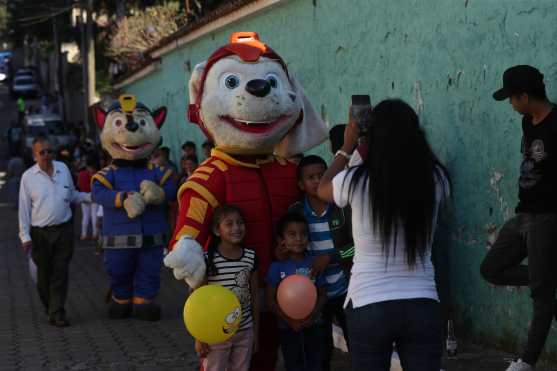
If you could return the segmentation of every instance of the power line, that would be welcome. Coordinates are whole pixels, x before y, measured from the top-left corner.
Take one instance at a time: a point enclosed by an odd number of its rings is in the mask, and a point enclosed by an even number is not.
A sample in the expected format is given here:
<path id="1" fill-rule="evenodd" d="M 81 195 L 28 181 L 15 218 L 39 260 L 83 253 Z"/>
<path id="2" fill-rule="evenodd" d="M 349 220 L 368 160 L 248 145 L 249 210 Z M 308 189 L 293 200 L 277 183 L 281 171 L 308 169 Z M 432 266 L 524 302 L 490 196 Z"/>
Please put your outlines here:
<path id="1" fill-rule="evenodd" d="M 74 7 L 73 5 L 60 9 L 54 12 L 40 14 L 31 17 L 16 19 L 19 24 L 20 22 L 22 27 L 27 27 L 38 24 L 46 22 L 55 17 L 68 11 Z"/>

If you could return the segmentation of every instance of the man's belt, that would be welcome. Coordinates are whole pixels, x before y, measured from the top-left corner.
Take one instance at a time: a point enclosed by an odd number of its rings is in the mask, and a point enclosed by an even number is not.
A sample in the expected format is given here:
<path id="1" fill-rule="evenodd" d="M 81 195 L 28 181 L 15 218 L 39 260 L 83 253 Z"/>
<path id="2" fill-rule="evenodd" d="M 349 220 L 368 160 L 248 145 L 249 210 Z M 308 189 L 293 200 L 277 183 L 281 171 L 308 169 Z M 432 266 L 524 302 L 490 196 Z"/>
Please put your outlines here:
<path id="1" fill-rule="evenodd" d="M 40 227 L 38 226 L 31 226 L 31 229 L 46 230 L 52 230 L 63 227 L 69 224 L 71 224 L 71 219 L 67 221 L 59 224 L 52 225 Z"/>
<path id="2" fill-rule="evenodd" d="M 138 235 L 127 235 L 105 236 L 102 237 L 102 248 L 107 249 L 116 249 L 139 248 L 146 246 L 158 246 L 166 244 L 166 236 L 163 234 L 157 234 L 148 236 Z"/>

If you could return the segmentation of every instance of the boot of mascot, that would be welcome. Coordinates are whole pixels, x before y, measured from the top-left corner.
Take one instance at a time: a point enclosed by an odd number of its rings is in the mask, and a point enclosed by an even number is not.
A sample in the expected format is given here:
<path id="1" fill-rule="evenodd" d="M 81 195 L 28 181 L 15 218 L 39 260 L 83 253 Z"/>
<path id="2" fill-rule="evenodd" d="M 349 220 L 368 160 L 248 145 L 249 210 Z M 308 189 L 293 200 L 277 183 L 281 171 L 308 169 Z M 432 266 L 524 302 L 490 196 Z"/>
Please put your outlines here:
<path id="1" fill-rule="evenodd" d="M 169 230 L 166 211 L 167 203 L 175 198 L 176 191 L 172 176 L 172 170 L 158 167 L 148 163 L 149 156 L 158 145 L 161 139 L 160 130 L 166 116 L 166 108 L 162 107 L 152 112 L 143 104 L 136 102 L 135 97 L 128 95 L 122 97 L 106 111 L 95 107 L 94 117 L 101 130 L 101 142 L 103 147 L 112 157 L 112 164 L 101 170 L 92 177 L 92 195 L 94 202 L 103 206 L 104 212 L 102 231 L 102 243 L 105 267 L 109 275 L 112 295 L 109 306 L 109 317 L 116 319 L 129 317 L 133 314 L 141 320 L 154 321 L 160 319 L 160 307 L 153 301 L 160 289 L 160 273 L 163 257 L 163 250 L 168 240 Z"/>
<path id="2" fill-rule="evenodd" d="M 184 279 L 193 289 L 200 285 L 205 275 L 204 249 L 208 241 L 213 210 L 221 204 L 235 204 L 242 209 L 246 224 L 245 246 L 256 251 L 260 276 L 260 285 L 264 288 L 264 278 L 274 255 L 274 228 L 278 220 L 300 196 L 296 178 L 296 165 L 286 160 L 323 142 L 327 136 L 327 127 L 317 114 L 298 83 L 280 56 L 261 41 L 255 32 L 232 33 L 230 43 L 216 50 L 206 61 L 195 66 L 189 84 L 189 120 L 199 126 L 216 147 L 208 158 L 178 191 L 179 214 L 172 242 L 172 250 L 165 259 L 165 265 L 172 268 L 176 279 Z M 259 335 L 259 350 L 252 360 L 252 371 L 274 371 L 279 347 L 275 315 L 262 311 Z"/>

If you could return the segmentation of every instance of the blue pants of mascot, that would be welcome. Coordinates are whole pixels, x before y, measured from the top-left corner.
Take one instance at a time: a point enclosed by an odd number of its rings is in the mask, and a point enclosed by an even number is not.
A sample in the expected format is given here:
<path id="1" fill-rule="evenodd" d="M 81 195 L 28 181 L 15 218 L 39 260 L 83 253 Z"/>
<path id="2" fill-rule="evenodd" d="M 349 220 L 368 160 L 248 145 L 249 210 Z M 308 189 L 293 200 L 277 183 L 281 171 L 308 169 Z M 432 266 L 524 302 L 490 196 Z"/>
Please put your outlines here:
<path id="1" fill-rule="evenodd" d="M 163 246 L 153 246 L 134 249 L 105 249 L 104 254 L 104 263 L 110 278 L 113 299 L 111 313 L 111 318 L 122 318 L 131 316 L 132 304 L 137 316 L 141 319 L 150 320 L 158 320 L 160 316 L 160 308 L 152 303 L 160 288 L 160 275 L 163 257 Z"/>

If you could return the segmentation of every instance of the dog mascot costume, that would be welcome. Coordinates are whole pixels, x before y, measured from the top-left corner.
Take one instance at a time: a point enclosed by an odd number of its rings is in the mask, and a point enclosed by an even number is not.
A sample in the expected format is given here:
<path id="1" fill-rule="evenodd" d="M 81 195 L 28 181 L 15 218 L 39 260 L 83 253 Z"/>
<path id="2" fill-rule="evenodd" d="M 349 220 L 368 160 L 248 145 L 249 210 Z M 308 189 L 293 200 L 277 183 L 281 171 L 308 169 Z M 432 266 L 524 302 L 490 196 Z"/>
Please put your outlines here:
<path id="1" fill-rule="evenodd" d="M 110 277 L 112 294 L 108 314 L 112 318 L 125 318 L 131 316 L 133 311 L 139 319 L 154 321 L 160 319 L 160 307 L 152 302 L 160 288 L 160 272 L 162 264 L 163 252 L 169 232 L 166 203 L 174 198 L 176 190 L 172 178 L 172 171 L 148 164 L 148 157 L 158 145 L 161 139 L 160 130 L 166 115 L 166 108 L 162 107 L 152 112 L 144 105 L 135 101 L 135 96 L 123 96 L 105 112 L 100 108 L 95 108 L 95 120 L 102 130 L 101 135 L 102 146 L 112 157 L 113 163 L 92 176 L 92 195 L 94 202 L 103 206 L 104 212 L 102 232 L 102 244 L 106 269 Z"/>
<path id="2" fill-rule="evenodd" d="M 324 141 L 327 136 L 326 125 L 318 116 L 298 83 L 289 72 L 285 63 L 279 55 L 260 41 L 256 33 L 233 33 L 229 44 L 216 50 L 206 62 L 197 65 L 192 74 L 189 85 L 190 103 L 189 120 L 197 124 L 216 145 L 209 158 L 199 167 L 178 192 L 179 214 L 173 238 L 173 249 L 165 259 L 165 265 L 173 269 L 176 279 L 184 279 L 193 288 L 198 287 L 205 276 L 204 248 L 210 235 L 210 226 L 213 210 L 221 204 L 235 204 L 242 209 L 246 224 L 245 246 L 256 251 L 261 283 L 273 258 L 274 230 L 277 221 L 300 196 L 296 176 L 296 165 L 285 159 L 303 152 Z M 270 313 L 262 312 L 261 317 L 258 353 L 254 355 L 251 369 L 255 371 L 274 370 L 278 347 L 278 336 L 275 319 Z"/>

